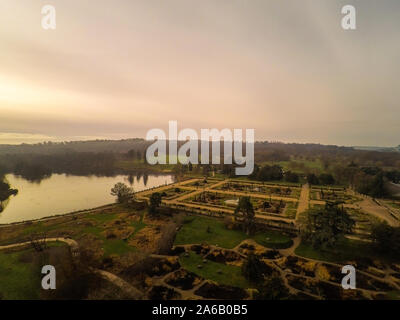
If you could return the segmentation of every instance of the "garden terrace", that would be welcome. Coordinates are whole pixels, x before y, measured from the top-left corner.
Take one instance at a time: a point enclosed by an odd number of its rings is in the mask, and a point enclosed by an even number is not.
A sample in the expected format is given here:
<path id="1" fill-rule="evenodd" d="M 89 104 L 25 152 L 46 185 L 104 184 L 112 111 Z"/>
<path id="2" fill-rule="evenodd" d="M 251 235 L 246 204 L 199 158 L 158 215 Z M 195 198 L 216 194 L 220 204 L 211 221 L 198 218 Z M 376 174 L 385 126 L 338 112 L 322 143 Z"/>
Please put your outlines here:
<path id="1" fill-rule="evenodd" d="M 277 186 L 283 187 L 300 188 L 302 187 L 302 184 L 283 181 L 264 181 L 250 180 L 247 178 L 239 179 L 235 178 L 237 179 L 227 179 L 231 182 L 237 183 L 241 183 L 245 184 L 248 183 L 253 185 L 270 186 L 272 187 Z"/>
<path id="2" fill-rule="evenodd" d="M 250 238 L 242 230 L 227 229 L 223 220 L 214 218 L 195 216 L 185 218 L 182 226 L 175 239 L 175 245 L 200 244 L 218 245 L 220 247 L 228 249 L 234 248 L 244 240 Z M 261 231 L 252 236 L 252 239 L 261 245 L 271 248 L 286 248 L 291 246 L 292 242 L 291 238 L 281 232 L 273 231 Z"/>
<path id="3" fill-rule="evenodd" d="M 267 196 L 286 197 L 290 198 L 299 199 L 301 189 L 296 187 L 274 185 L 268 185 L 257 183 L 252 183 L 236 182 L 228 181 L 225 183 L 220 185 L 214 189 L 226 191 L 236 192 L 247 193 L 254 195 L 255 194 Z"/>
<path id="4" fill-rule="evenodd" d="M 172 200 L 179 197 L 189 193 L 193 191 L 185 189 L 182 187 L 172 187 L 174 188 L 167 189 L 160 192 L 161 196 L 166 200 Z"/>
<path id="5" fill-rule="evenodd" d="M 183 184 L 183 186 L 187 187 L 198 188 L 211 188 L 215 185 L 222 182 L 224 180 L 209 178 L 206 178 L 202 179 L 198 179 L 187 184 Z"/>
<path id="6" fill-rule="evenodd" d="M 310 192 L 310 198 L 311 200 L 332 201 L 339 201 L 343 202 L 347 204 L 351 204 L 360 200 L 362 199 L 360 198 L 355 196 L 347 193 L 344 191 L 340 189 L 317 188 L 316 188 L 313 187 Z"/>
<path id="7" fill-rule="evenodd" d="M 257 197 L 249 196 L 255 210 L 256 214 L 267 216 L 282 216 L 287 218 L 294 219 L 297 211 L 297 202 L 287 202 L 283 200 L 262 199 Z M 233 212 L 237 205 L 240 198 L 234 196 L 216 191 L 207 191 L 205 192 L 197 193 L 189 198 L 182 200 L 183 203 L 199 204 L 214 208 L 229 209 Z"/>

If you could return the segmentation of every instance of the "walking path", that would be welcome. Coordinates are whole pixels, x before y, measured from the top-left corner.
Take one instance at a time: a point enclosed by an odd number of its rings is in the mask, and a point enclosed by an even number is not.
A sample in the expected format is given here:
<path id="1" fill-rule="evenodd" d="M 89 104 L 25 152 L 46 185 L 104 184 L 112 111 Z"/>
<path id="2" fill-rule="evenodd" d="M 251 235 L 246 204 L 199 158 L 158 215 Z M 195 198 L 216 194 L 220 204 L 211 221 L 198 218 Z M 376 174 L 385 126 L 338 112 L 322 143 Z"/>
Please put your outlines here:
<path id="1" fill-rule="evenodd" d="M 370 198 L 366 198 L 358 204 L 363 211 L 374 216 L 375 216 L 388 222 L 389 225 L 396 227 L 396 226 L 400 226 L 400 221 L 396 219 L 386 207 L 380 205 L 376 202 Z"/>
<path id="2" fill-rule="evenodd" d="M 309 199 L 310 189 L 309 184 L 304 184 L 302 187 L 300 197 L 298 206 L 295 220 L 297 221 L 301 213 L 305 212 L 309 207 Z"/>

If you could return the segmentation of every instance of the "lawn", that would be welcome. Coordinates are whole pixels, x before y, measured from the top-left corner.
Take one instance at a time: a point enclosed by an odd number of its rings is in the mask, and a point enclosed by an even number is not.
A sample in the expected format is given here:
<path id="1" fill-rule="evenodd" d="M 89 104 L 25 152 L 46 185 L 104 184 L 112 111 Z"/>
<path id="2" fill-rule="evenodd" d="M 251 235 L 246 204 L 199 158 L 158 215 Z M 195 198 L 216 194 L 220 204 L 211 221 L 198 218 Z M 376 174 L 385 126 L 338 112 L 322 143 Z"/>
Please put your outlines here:
<path id="1" fill-rule="evenodd" d="M 24 300 L 39 299 L 40 297 L 41 283 L 41 275 L 40 270 L 35 267 L 26 257 L 34 251 L 31 248 L 9 253 L 0 250 L 0 300 Z M 66 244 L 59 242 L 48 243 L 48 247 L 61 246 L 65 246 Z"/>
<path id="2" fill-rule="evenodd" d="M 225 248 L 233 248 L 248 237 L 242 231 L 234 230 L 230 230 L 226 229 L 222 221 L 215 219 L 203 217 L 190 217 L 185 220 L 181 229 L 178 233 L 175 240 L 175 245 L 190 244 L 195 244 L 206 243 L 212 245 L 218 245 Z"/>
<path id="3" fill-rule="evenodd" d="M 97 226 L 89 226 L 82 229 L 81 234 L 85 234 L 90 233 L 94 235 L 103 241 L 104 256 L 107 257 L 111 255 L 123 255 L 129 252 L 137 251 L 135 247 L 129 245 L 126 241 L 119 239 L 107 239 L 101 234 L 104 230 L 101 225 L 119 217 L 115 214 L 103 214 L 101 215 L 96 215 L 90 218 L 97 222 Z M 143 221 L 143 214 L 141 220 L 133 222 L 129 225 L 135 228 L 134 232 L 131 234 L 130 238 L 131 238 L 142 229 L 147 225 Z"/>
<path id="4" fill-rule="evenodd" d="M 199 244 L 204 243 L 212 245 L 217 245 L 224 248 L 231 249 L 235 247 L 244 240 L 250 238 L 245 233 L 239 230 L 231 230 L 227 229 L 222 221 L 216 219 L 196 216 L 194 217 L 187 218 L 177 235 L 175 241 L 175 245 L 192 244 Z M 277 232 L 271 231 L 259 233 L 253 236 L 253 237 L 256 242 L 267 247 L 274 248 L 286 248 L 292 246 L 292 240 L 288 237 Z"/>
<path id="5" fill-rule="evenodd" d="M 15 243 L 29 240 L 28 236 L 34 234 L 38 235 L 47 234 L 48 238 L 57 236 L 72 229 L 71 237 L 78 240 L 86 234 L 91 234 L 103 241 L 104 256 L 108 256 L 113 254 L 118 255 L 122 255 L 128 252 L 135 251 L 136 249 L 123 240 L 117 239 L 108 239 L 103 235 L 103 231 L 107 229 L 112 221 L 118 219 L 124 219 L 120 212 L 121 208 L 117 207 L 111 210 L 85 214 L 80 216 L 76 221 L 69 217 L 60 217 L 60 222 L 55 221 L 39 222 L 26 226 L 14 237 L 2 242 L 9 243 Z M 147 225 L 143 221 L 143 212 L 137 212 L 137 214 L 141 214 L 141 219 L 138 221 L 133 221 L 128 225 L 134 228 L 134 231 L 130 237 L 134 236 Z M 124 214 L 126 209 L 122 207 Z M 88 226 L 87 222 L 91 222 Z M 71 229 L 71 224 L 74 227 Z"/>
<path id="6" fill-rule="evenodd" d="M 123 255 L 129 252 L 137 251 L 135 247 L 131 246 L 126 242 L 122 240 L 118 239 L 104 239 L 103 242 L 104 256 L 107 257 L 111 255 Z"/>
<path id="7" fill-rule="evenodd" d="M 292 219 L 295 219 L 297 211 L 298 206 L 298 202 L 287 202 L 286 205 L 286 209 L 284 213 L 285 216 Z"/>
<path id="8" fill-rule="evenodd" d="M 247 280 L 242 276 L 240 267 L 229 265 L 224 264 L 211 261 L 207 261 L 207 263 L 203 263 L 203 259 L 200 255 L 190 252 L 188 257 L 182 256 L 180 258 L 180 262 L 183 268 L 198 275 L 205 279 L 208 279 L 217 282 L 217 283 L 227 285 L 244 288 L 249 288 L 251 287 Z M 196 266 L 202 265 L 201 269 Z"/>
<path id="9" fill-rule="evenodd" d="M 337 244 L 335 248 L 326 250 L 320 249 L 315 249 L 310 245 L 306 243 L 302 242 L 295 250 L 295 254 L 302 257 L 330 262 L 345 262 L 357 259 L 367 258 L 372 259 L 381 259 L 385 261 L 394 261 L 389 257 L 384 257 L 378 254 L 372 245 L 368 243 L 361 241 L 350 239 L 343 239 Z"/>
<path id="10" fill-rule="evenodd" d="M 277 165 L 281 166 L 283 170 L 288 171 L 290 171 L 298 173 L 307 173 L 309 169 L 310 170 L 313 170 L 319 172 L 323 172 L 323 166 L 322 162 L 318 159 L 314 160 L 292 159 L 289 161 L 265 161 L 260 164 L 263 165 Z"/>
<path id="11" fill-rule="evenodd" d="M 292 239 L 287 236 L 277 232 L 271 231 L 265 231 L 267 232 L 258 233 L 252 237 L 259 244 L 266 247 L 277 249 L 282 249 L 290 247 L 293 243 Z"/>
<path id="12" fill-rule="evenodd" d="M 20 258 L 23 253 L 32 249 L 11 253 L 5 253 L 0 251 L 0 298 L 6 300 L 15 300 L 38 299 L 40 294 L 40 272 L 34 272 L 31 264 L 29 263 L 20 262 Z"/>

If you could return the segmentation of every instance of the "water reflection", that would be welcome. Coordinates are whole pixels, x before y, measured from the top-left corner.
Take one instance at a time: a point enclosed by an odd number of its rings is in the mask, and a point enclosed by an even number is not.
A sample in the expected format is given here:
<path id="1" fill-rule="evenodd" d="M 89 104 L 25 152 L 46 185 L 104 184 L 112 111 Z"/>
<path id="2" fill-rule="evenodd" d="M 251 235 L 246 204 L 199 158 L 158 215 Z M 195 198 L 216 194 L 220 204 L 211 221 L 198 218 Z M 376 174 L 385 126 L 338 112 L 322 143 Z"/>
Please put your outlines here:
<path id="1" fill-rule="evenodd" d="M 18 189 L 18 195 L 7 200 L 2 202 L 2 212 L 0 215 L 0 224 L 40 218 L 48 216 L 92 208 L 111 203 L 115 201 L 114 197 L 110 193 L 111 188 L 118 182 L 123 182 L 133 187 L 135 192 L 154 187 L 174 182 L 173 175 L 158 175 L 141 173 L 141 174 L 122 175 L 112 176 L 78 176 L 63 174 L 53 174 L 41 180 L 28 180 L 13 174 L 5 175 L 12 188 Z"/>

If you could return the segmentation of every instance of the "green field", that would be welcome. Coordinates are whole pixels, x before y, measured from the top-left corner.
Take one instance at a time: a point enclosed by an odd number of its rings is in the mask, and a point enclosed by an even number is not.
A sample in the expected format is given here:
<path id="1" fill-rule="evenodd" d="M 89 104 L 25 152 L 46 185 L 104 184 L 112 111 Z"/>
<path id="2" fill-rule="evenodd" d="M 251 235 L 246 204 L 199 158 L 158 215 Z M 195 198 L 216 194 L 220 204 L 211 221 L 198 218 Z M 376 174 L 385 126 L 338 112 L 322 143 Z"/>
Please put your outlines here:
<path id="1" fill-rule="evenodd" d="M 261 245 L 269 248 L 280 249 L 284 249 L 289 247 L 292 246 L 293 242 L 289 237 L 278 232 L 271 231 L 267 231 L 267 232 L 258 233 L 252 237 L 257 243 Z"/>
<path id="2" fill-rule="evenodd" d="M 211 280 L 221 284 L 244 288 L 248 288 L 251 287 L 246 279 L 242 276 L 241 272 L 241 268 L 236 266 L 228 265 L 211 261 L 207 261 L 207 263 L 203 263 L 203 259 L 200 255 L 190 252 L 188 257 L 182 256 L 180 258 L 180 262 L 183 268 L 189 271 L 194 273 L 203 278 Z M 198 265 L 202 265 L 202 268 L 198 268 Z"/>
<path id="3" fill-rule="evenodd" d="M 81 232 L 82 235 L 86 233 L 91 233 L 95 235 L 103 241 L 104 256 L 107 257 L 111 255 L 116 255 L 120 256 L 130 252 L 136 251 L 135 247 L 129 245 L 126 241 L 119 239 L 108 239 L 101 234 L 104 229 L 100 226 L 105 223 L 113 220 L 117 218 L 117 215 L 113 214 L 108 215 L 102 214 L 104 215 L 96 215 L 90 218 L 98 222 L 97 226 L 93 226 L 85 227 Z M 134 231 L 130 238 L 133 236 L 147 225 L 142 221 L 143 215 L 140 221 L 131 222 L 130 226 L 134 227 Z"/>
<path id="4" fill-rule="evenodd" d="M 244 240 L 250 238 L 245 233 L 239 230 L 231 230 L 227 229 L 222 221 L 216 219 L 196 216 L 196 217 L 187 218 L 177 235 L 175 241 L 175 245 L 192 244 L 199 244 L 203 243 L 213 245 L 217 245 L 224 248 L 230 249 L 235 247 Z M 292 244 L 292 240 L 288 237 L 277 232 L 271 231 L 259 233 L 253 236 L 255 241 L 262 245 L 273 248 L 287 248 Z"/>
<path id="5" fill-rule="evenodd" d="M 8 252 L 0 251 L 0 300 L 34 300 L 40 298 L 41 282 L 41 269 L 32 262 L 34 250 L 30 248 L 28 249 L 24 249 L 14 252 Z M 55 242 L 51 243 L 48 243 L 48 247 L 65 246 L 65 244 L 61 242 Z"/>
<path id="6" fill-rule="evenodd" d="M 295 219 L 297 211 L 298 203 L 299 202 L 287 202 L 286 205 L 286 209 L 284 215 L 289 218 L 294 219 Z"/>
<path id="7" fill-rule="evenodd" d="M 295 250 L 295 254 L 303 257 L 317 260 L 321 260 L 329 262 L 344 262 L 351 261 L 355 259 L 366 259 L 364 258 L 373 259 L 382 259 L 382 261 L 393 261 L 393 258 L 394 257 L 384 257 L 378 254 L 372 244 L 365 242 L 357 240 L 349 239 L 342 239 L 335 247 L 335 248 L 323 250 L 324 249 L 314 249 L 311 245 L 302 242 Z M 396 257 L 398 258 L 394 260 L 398 261 L 400 257 Z"/>
<path id="8" fill-rule="evenodd" d="M 261 163 L 261 165 L 277 165 L 281 166 L 284 171 L 290 171 L 298 173 L 305 173 L 309 171 L 322 172 L 324 171 L 322 162 L 318 159 L 314 160 L 308 160 L 292 159 L 289 161 L 266 161 Z"/>
<path id="9" fill-rule="evenodd" d="M 224 248 L 233 248 L 248 237 L 242 231 L 234 230 L 230 230 L 226 229 L 222 221 L 215 219 L 203 217 L 197 217 L 186 218 L 182 227 L 178 233 L 175 240 L 175 245 L 190 244 L 195 244 L 206 243 L 212 245 L 218 245 Z"/>
<path id="10" fill-rule="evenodd" d="M 112 230 L 114 220 L 124 221 L 125 213 L 126 209 L 117 207 L 109 209 L 107 212 L 85 213 L 74 219 L 68 216 L 62 217 L 59 220 L 38 222 L 25 226 L 17 231 L 5 241 L 0 242 L 1 245 L 28 241 L 31 235 L 36 235 L 40 236 L 44 235 L 48 238 L 54 237 L 65 232 L 71 233 L 71 236 L 78 241 L 87 234 L 93 235 L 101 241 L 104 252 L 104 256 L 117 255 L 119 256 L 129 252 L 136 251 L 136 248 L 128 244 L 128 242 L 121 239 L 107 238 L 105 234 L 105 230 Z M 133 227 L 133 231 L 128 240 L 136 235 L 142 229 L 147 226 L 143 221 L 144 212 L 135 212 L 140 216 L 140 220 L 136 221 L 132 220 L 124 226 L 127 227 Z"/>
<path id="11" fill-rule="evenodd" d="M 0 252 L 0 276 L 0 298 L 6 300 L 15 300 L 38 299 L 40 294 L 40 273 L 35 271 L 30 263 L 25 263 L 20 261 L 23 254 L 31 250 L 25 250 L 13 253 L 6 253 Z"/>

